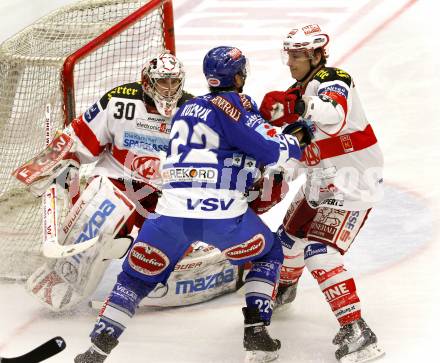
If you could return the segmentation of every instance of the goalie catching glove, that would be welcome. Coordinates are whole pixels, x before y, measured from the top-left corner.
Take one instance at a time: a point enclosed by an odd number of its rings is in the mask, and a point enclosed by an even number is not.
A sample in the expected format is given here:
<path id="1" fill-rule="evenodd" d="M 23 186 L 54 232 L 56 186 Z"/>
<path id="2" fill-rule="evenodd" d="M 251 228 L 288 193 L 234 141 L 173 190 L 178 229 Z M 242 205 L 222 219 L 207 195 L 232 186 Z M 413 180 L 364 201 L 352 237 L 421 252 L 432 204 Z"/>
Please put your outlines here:
<path id="1" fill-rule="evenodd" d="M 287 91 L 276 91 L 268 92 L 264 97 L 259 110 L 264 119 L 266 119 L 271 125 L 280 127 L 286 124 L 290 124 L 298 120 L 303 114 L 305 110 L 305 104 L 302 98 L 302 93 L 299 87 L 289 88 Z"/>

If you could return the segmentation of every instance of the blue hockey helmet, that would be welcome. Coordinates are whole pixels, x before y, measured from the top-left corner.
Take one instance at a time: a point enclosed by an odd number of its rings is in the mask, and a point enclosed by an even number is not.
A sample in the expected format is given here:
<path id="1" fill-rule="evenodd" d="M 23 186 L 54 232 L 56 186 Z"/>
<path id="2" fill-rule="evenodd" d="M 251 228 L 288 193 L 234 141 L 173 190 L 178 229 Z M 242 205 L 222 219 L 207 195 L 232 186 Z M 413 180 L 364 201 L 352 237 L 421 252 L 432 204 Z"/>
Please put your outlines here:
<path id="1" fill-rule="evenodd" d="M 238 48 L 227 46 L 221 46 L 211 49 L 205 56 L 203 62 L 203 71 L 210 87 L 230 87 L 234 85 L 234 78 L 236 74 L 241 73 L 245 78 L 247 73 L 247 59 Z"/>

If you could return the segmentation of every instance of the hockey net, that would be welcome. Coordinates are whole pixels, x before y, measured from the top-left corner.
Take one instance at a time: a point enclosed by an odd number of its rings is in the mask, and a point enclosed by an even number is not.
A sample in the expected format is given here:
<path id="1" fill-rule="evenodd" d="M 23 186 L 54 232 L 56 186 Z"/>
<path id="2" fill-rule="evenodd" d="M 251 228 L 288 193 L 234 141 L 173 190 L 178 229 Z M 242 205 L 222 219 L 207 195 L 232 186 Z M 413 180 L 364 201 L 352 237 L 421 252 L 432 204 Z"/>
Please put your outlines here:
<path id="1" fill-rule="evenodd" d="M 142 66 L 148 58 L 165 48 L 175 52 L 174 43 L 172 5 L 171 0 L 84 0 L 61 8 L 40 19 L 0 45 L 0 251 L 0 277 L 16 279 L 27 278 L 43 260 L 40 249 L 43 236 L 41 200 L 34 197 L 11 176 L 11 172 L 45 147 L 45 110 L 47 105 L 51 105 L 52 135 L 89 107 L 107 91 L 118 85 L 139 80 Z"/>

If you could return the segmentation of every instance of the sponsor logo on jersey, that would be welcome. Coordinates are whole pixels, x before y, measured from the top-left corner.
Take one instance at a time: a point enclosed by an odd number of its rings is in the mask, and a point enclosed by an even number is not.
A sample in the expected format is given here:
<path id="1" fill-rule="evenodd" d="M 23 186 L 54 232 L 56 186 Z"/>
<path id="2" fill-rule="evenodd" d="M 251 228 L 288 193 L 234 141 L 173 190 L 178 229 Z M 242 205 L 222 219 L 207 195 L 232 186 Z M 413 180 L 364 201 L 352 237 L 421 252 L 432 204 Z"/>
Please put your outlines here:
<path id="1" fill-rule="evenodd" d="M 307 165 L 310 166 L 314 166 L 320 163 L 321 159 L 320 155 L 320 151 L 319 146 L 315 143 L 313 142 L 305 148 L 304 153 L 305 160 Z"/>
<path id="2" fill-rule="evenodd" d="M 213 168 L 190 168 L 181 167 L 179 168 L 170 168 L 162 170 L 162 177 L 165 182 L 198 182 L 205 183 L 203 182 L 212 183 L 216 183 L 218 176 L 218 170 Z"/>
<path id="3" fill-rule="evenodd" d="M 126 95 L 130 96 L 131 95 L 135 96 L 138 92 L 138 90 L 136 89 L 124 86 L 119 86 L 115 88 L 107 93 L 108 100 L 110 100 L 113 96 L 118 95 Z"/>
<path id="4" fill-rule="evenodd" d="M 241 116 L 241 111 L 226 99 L 220 96 L 216 96 L 210 100 L 210 102 L 222 111 L 233 120 L 237 122 L 238 122 Z"/>
<path id="5" fill-rule="evenodd" d="M 351 140 L 351 138 L 349 134 L 345 134 L 347 135 L 341 135 L 340 137 L 341 143 L 343 147 L 345 153 L 353 152 L 354 150 L 353 144 Z"/>
<path id="6" fill-rule="evenodd" d="M 330 198 L 328 198 L 324 200 L 319 204 L 324 205 L 335 206 L 342 207 L 344 204 L 344 200 L 342 199 Z"/>
<path id="7" fill-rule="evenodd" d="M 214 198 L 198 199 L 193 200 L 189 198 L 187 200 L 187 210 L 200 210 L 210 212 L 220 210 L 224 211 L 228 210 L 231 206 L 235 199 L 232 198 L 228 200 Z"/>
<path id="8" fill-rule="evenodd" d="M 252 115 L 246 115 L 246 120 L 245 122 L 246 126 L 253 128 L 254 128 L 259 125 L 261 125 L 264 121 L 260 116 L 255 114 L 250 114 Z"/>
<path id="9" fill-rule="evenodd" d="M 152 156 L 137 156 L 132 162 L 131 166 L 131 170 L 136 172 L 137 174 L 146 179 L 159 178 L 160 159 L 156 157 Z"/>
<path id="10" fill-rule="evenodd" d="M 162 138 L 145 135 L 126 131 L 123 138 L 123 146 L 129 149 L 137 149 L 144 150 L 152 152 L 167 151 L 168 147 L 169 140 L 165 138 Z"/>
<path id="11" fill-rule="evenodd" d="M 353 212 L 348 212 L 350 215 L 347 220 L 344 226 L 340 236 L 339 238 L 342 242 L 346 242 L 350 239 L 351 235 L 351 233 L 355 228 L 358 221 L 360 215 L 360 211 L 351 211 Z"/>
<path id="12" fill-rule="evenodd" d="M 196 292 L 203 291 L 219 287 L 223 285 L 235 281 L 234 273 L 234 269 L 231 268 L 224 271 L 219 272 L 215 274 L 210 275 L 191 280 L 176 281 L 176 294 L 186 294 Z"/>
<path id="13" fill-rule="evenodd" d="M 251 239 L 239 245 L 233 246 L 223 251 L 224 254 L 228 259 L 233 260 L 247 259 L 248 258 L 257 256 L 264 250 L 265 246 L 265 239 L 262 234 L 258 234 Z"/>
<path id="14" fill-rule="evenodd" d="M 304 251 L 304 259 L 307 259 L 316 255 L 323 254 L 327 253 L 327 249 L 326 245 L 319 243 L 312 243 L 314 244 L 309 244 Z"/>
<path id="15" fill-rule="evenodd" d="M 165 119 L 154 119 L 152 120 L 149 116 L 148 120 L 142 119 L 136 119 L 136 128 L 142 130 L 160 133 L 170 134 L 171 129 L 171 125 L 167 124 L 164 120 Z"/>
<path id="16" fill-rule="evenodd" d="M 321 69 L 321 70 L 317 72 L 314 78 L 318 78 L 319 79 L 324 80 L 330 76 L 330 72 L 329 71 L 325 69 Z"/>
<path id="17" fill-rule="evenodd" d="M 332 93 L 336 93 L 346 98 L 347 98 L 348 94 L 348 89 L 340 85 L 336 84 L 332 84 L 323 88 L 318 91 L 318 95 L 319 95 L 324 93 L 328 95 Z"/>
<path id="18" fill-rule="evenodd" d="M 92 121 L 98 114 L 100 111 L 97 103 L 94 103 L 84 114 L 84 118 L 88 123 Z"/>
<path id="19" fill-rule="evenodd" d="M 250 100 L 244 94 L 240 94 L 240 100 L 242 105 L 246 111 L 250 111 L 252 108 L 252 104 Z"/>
<path id="20" fill-rule="evenodd" d="M 169 260 L 165 253 L 158 249 L 144 242 L 137 241 L 134 245 L 130 252 L 128 261 L 130 266 L 136 271 L 140 273 L 148 276 L 152 276 L 157 275 L 161 273 L 166 269 L 169 264 Z"/>
<path id="21" fill-rule="evenodd" d="M 336 68 L 335 70 L 337 75 L 342 78 L 350 78 L 350 75 L 346 72 L 343 70 Z"/>
<path id="22" fill-rule="evenodd" d="M 333 241 L 334 236 L 336 235 L 337 229 L 336 227 L 322 223 L 314 221 L 313 221 L 310 226 L 309 233 L 309 237 L 314 236 L 314 238 L 319 238 L 319 240 L 321 240 L 329 242 Z"/>

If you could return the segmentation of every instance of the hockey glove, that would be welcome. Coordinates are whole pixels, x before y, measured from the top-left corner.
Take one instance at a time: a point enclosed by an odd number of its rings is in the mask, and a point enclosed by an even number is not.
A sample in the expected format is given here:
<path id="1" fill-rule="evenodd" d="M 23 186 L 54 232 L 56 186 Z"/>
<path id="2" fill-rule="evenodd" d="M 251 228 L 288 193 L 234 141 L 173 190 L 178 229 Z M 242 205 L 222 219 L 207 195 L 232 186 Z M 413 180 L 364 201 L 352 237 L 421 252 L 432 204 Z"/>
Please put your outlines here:
<path id="1" fill-rule="evenodd" d="M 282 126 L 285 124 L 290 124 L 298 120 L 298 119 L 304 112 L 305 108 L 305 104 L 301 97 L 301 92 L 300 88 L 296 87 L 295 88 L 291 88 L 284 92 L 280 91 L 274 91 L 267 93 L 264 97 L 260 107 L 260 112 L 264 119 L 265 119 L 274 126 Z"/>
<path id="2" fill-rule="evenodd" d="M 300 148 L 303 150 L 311 143 L 314 137 L 313 124 L 311 121 L 297 121 L 285 127 L 282 133 L 285 134 L 289 134 L 295 136 L 298 140 L 300 144 Z"/>
<path id="3" fill-rule="evenodd" d="M 262 214 L 266 212 L 281 201 L 285 196 L 289 189 L 288 183 L 284 180 L 284 175 L 281 171 L 281 173 L 271 175 L 268 177 L 262 178 L 254 184 L 250 191 L 258 192 L 257 198 L 249 203 L 249 207 L 254 210 L 255 214 Z"/>

